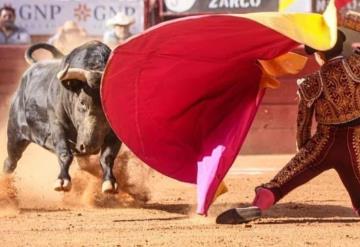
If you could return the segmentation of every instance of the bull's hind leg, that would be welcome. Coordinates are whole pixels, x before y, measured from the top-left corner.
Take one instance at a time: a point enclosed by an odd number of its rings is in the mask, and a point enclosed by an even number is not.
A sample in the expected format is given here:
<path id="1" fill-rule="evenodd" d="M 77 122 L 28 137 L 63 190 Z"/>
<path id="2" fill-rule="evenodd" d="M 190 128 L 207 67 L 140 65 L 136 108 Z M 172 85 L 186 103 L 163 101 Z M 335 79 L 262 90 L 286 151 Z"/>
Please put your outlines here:
<path id="1" fill-rule="evenodd" d="M 30 142 L 27 137 L 28 135 L 28 130 L 24 122 L 26 121 L 22 117 L 21 113 L 16 112 L 17 106 L 16 108 L 17 97 L 14 102 L 10 109 L 10 113 L 7 128 L 7 148 L 8 156 L 5 160 L 3 166 L 3 173 L 11 173 L 17 168 L 17 163 L 21 157 L 24 151 Z"/>
<path id="2" fill-rule="evenodd" d="M 8 156 L 5 160 L 4 162 L 3 169 L 4 173 L 11 173 L 16 169 L 18 160 L 21 158 L 22 154 L 30 142 L 27 140 L 18 138 L 17 136 L 9 136 L 7 146 Z"/>

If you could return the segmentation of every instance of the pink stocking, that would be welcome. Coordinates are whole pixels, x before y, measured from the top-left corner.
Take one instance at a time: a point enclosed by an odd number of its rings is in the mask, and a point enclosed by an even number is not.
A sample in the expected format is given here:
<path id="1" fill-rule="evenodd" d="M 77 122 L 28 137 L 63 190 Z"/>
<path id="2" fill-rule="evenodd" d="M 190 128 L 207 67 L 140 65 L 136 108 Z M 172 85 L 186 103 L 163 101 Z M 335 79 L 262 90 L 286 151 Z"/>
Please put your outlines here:
<path id="1" fill-rule="evenodd" d="M 256 196 L 252 204 L 254 206 L 256 206 L 262 210 L 262 211 L 265 210 L 269 209 L 275 202 L 275 198 L 273 192 L 268 189 L 262 187 L 256 190 Z"/>

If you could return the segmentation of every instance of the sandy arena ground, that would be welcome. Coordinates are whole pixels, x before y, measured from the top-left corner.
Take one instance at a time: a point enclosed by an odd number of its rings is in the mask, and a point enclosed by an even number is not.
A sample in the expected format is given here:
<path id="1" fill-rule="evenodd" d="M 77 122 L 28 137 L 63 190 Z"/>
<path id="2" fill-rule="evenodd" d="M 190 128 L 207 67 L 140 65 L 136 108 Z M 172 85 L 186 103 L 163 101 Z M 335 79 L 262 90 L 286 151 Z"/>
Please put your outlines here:
<path id="1" fill-rule="evenodd" d="M 13 177 L 0 177 L 0 246 L 178 246 L 359 246 L 360 236 L 360 219 L 354 216 L 348 196 L 335 172 L 330 171 L 323 174 L 306 185 L 294 191 L 272 209 L 261 219 L 245 225 L 215 225 L 215 218 L 220 212 L 231 207 L 248 204 L 252 200 L 254 187 L 271 178 L 286 162 L 292 156 L 286 155 L 248 156 L 239 156 L 225 180 L 229 188 L 229 192 L 219 197 L 211 209 L 207 218 L 195 215 L 196 199 L 195 186 L 174 181 L 148 169 L 131 156 L 125 164 L 128 168 L 122 170 L 122 189 L 131 193 L 133 198 L 123 192 L 116 196 L 104 196 L 99 193 L 100 183 L 98 179 L 86 173 L 79 171 L 76 163 L 72 165 L 73 191 L 65 195 L 51 190 L 59 168 L 54 155 L 32 144 L 25 152 Z M 2 106 L 0 110 L 0 161 L 5 158 L 6 137 L 4 126 L 6 109 Z M 150 198 L 146 204 L 141 202 Z"/>

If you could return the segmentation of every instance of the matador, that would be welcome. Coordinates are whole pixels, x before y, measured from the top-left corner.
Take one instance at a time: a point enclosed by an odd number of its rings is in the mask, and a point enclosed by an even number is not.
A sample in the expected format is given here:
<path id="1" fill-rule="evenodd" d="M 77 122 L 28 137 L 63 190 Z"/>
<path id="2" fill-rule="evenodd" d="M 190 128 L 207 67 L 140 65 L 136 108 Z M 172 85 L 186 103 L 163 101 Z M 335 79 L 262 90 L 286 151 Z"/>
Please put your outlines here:
<path id="1" fill-rule="evenodd" d="M 341 56 L 345 35 L 339 30 L 336 45 L 329 51 L 317 51 L 309 47 L 305 47 L 306 53 L 315 53 L 315 59 L 321 66 L 317 72 L 298 80 L 299 104 L 297 122 L 297 138 L 298 152 L 277 174 L 271 181 L 260 186 L 255 189 L 256 194 L 252 207 L 242 208 L 234 208 L 226 211 L 217 217 L 217 223 L 229 224 L 244 223 L 260 217 L 263 211 L 269 208 L 291 191 L 312 179 L 328 169 L 335 169 L 350 196 L 353 208 L 357 215 L 360 215 L 360 52 L 355 50 L 351 56 L 345 57 Z M 311 129 L 313 114 L 317 123 L 316 132 L 311 136 Z"/>

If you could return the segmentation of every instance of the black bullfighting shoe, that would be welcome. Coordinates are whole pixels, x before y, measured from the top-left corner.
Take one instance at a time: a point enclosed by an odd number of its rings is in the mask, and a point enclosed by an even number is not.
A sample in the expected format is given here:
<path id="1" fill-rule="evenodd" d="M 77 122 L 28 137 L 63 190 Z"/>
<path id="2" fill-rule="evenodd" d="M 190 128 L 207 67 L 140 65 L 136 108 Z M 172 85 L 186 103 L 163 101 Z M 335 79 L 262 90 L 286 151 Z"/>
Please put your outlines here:
<path id="1" fill-rule="evenodd" d="M 220 214 L 216 219 L 216 223 L 219 224 L 239 224 L 246 223 L 252 221 L 261 217 L 261 210 L 257 207 L 251 206 L 253 207 L 241 208 L 233 208 L 226 211 Z"/>

